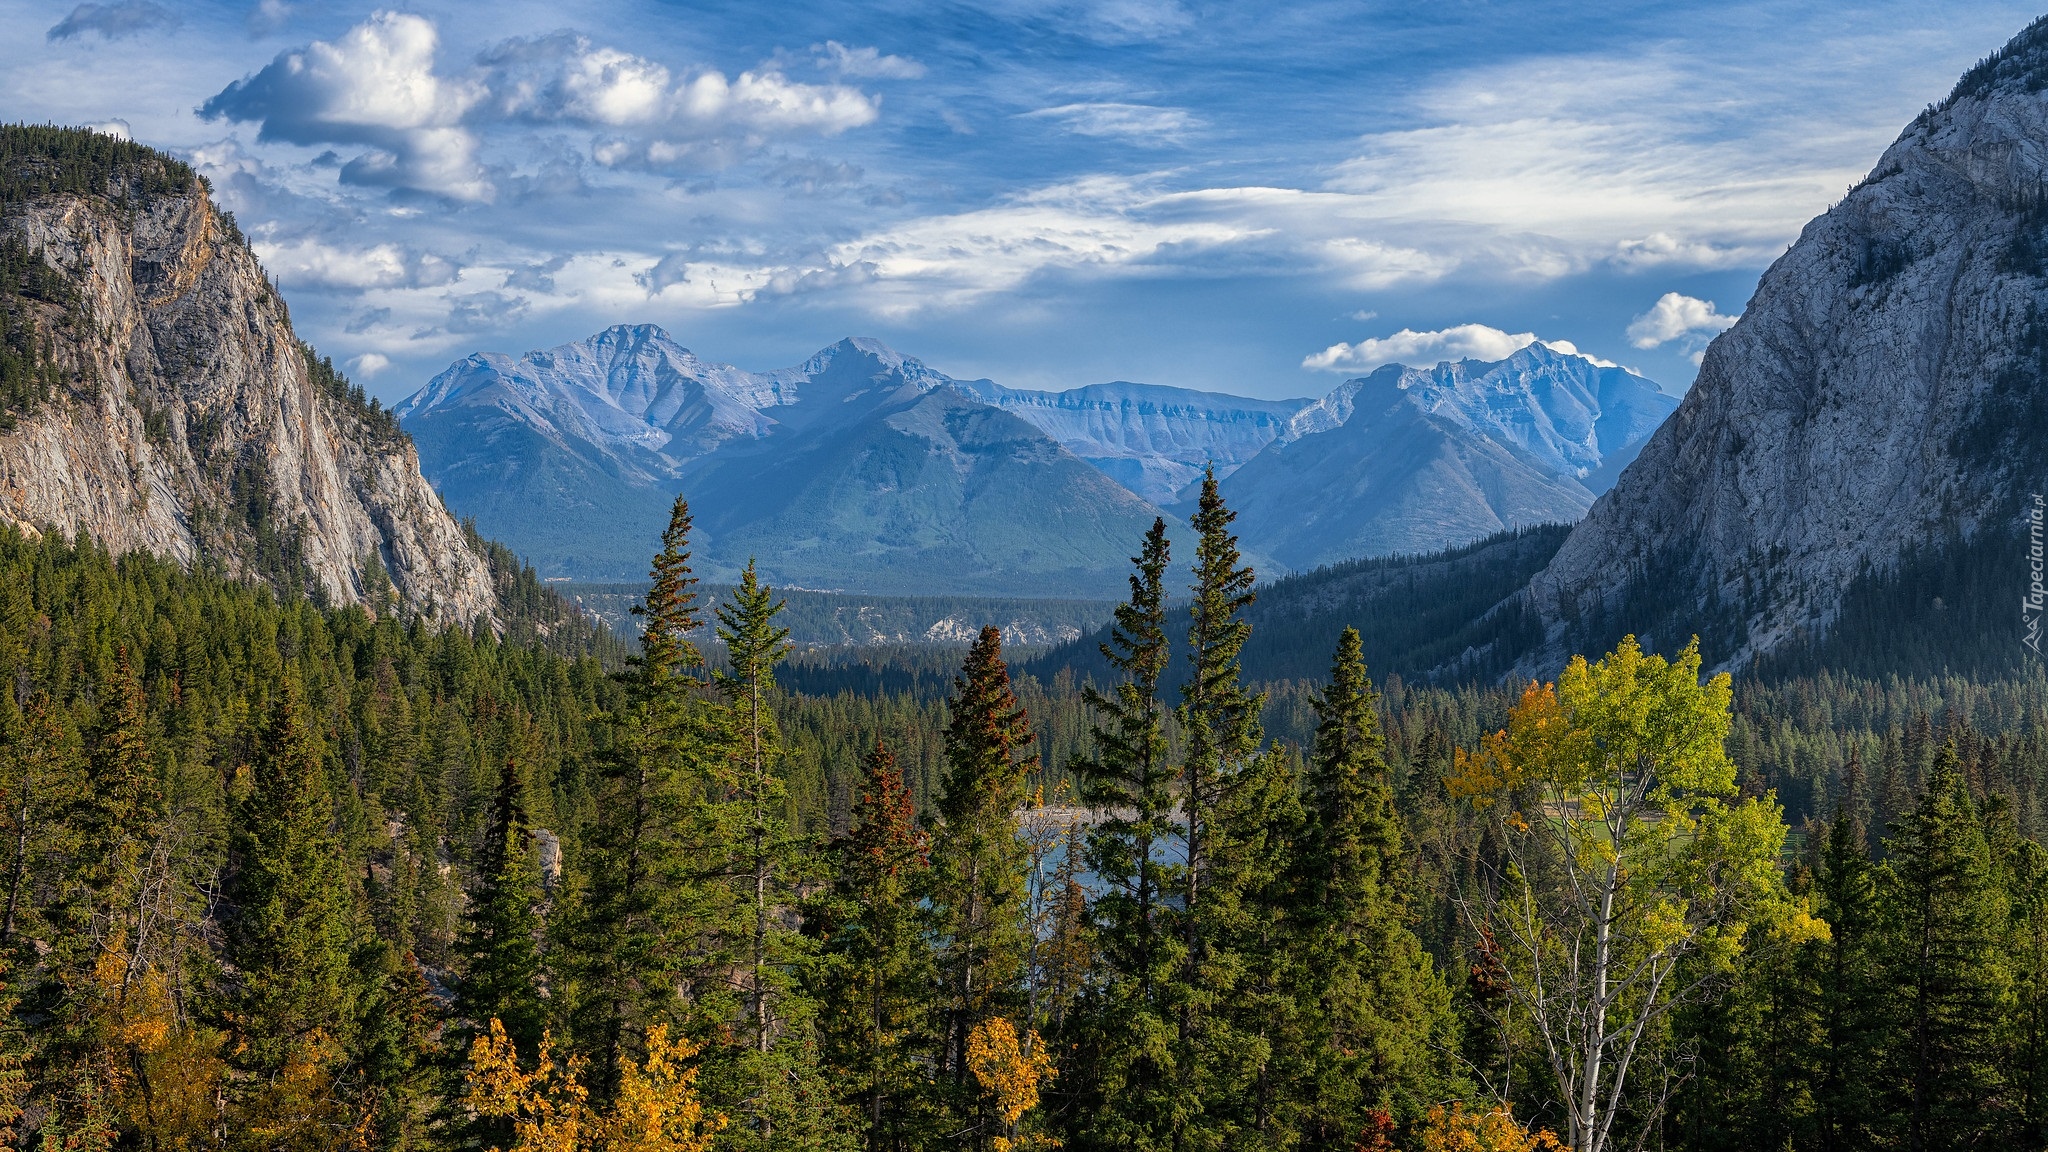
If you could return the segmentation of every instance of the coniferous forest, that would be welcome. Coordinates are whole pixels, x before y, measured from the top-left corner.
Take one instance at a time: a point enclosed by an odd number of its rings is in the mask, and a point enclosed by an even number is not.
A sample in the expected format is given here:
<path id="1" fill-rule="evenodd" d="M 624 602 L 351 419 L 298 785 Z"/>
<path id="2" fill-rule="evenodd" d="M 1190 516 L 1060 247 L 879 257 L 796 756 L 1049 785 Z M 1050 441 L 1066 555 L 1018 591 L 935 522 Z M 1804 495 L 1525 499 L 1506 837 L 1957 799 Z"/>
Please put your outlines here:
<path id="1" fill-rule="evenodd" d="M 1374 684 L 1356 629 L 1330 636 L 1324 677 L 1254 685 L 1240 669 L 1254 584 L 1212 481 L 1192 518 L 1193 555 L 1173 555 L 1163 523 L 1142 540 L 1096 675 L 1013 676 L 995 628 L 951 656 L 947 679 L 798 688 L 777 596 L 751 573 L 715 602 L 698 594 L 680 499 L 637 613 L 644 639 L 629 659 L 584 633 L 574 645 L 319 606 L 138 554 L 115 560 L 89 540 L 0 533 L 0 862 L 6 1025 L 0 1032 L 0 1123 L 10 1147 L 42 1149 L 1486 1149 L 2032 1149 L 2048 1141 L 2048 860 L 2040 842 L 2048 764 L 2039 682 L 1703 676 L 1697 644 L 1667 657 L 1623 643 L 1521 689 Z"/>

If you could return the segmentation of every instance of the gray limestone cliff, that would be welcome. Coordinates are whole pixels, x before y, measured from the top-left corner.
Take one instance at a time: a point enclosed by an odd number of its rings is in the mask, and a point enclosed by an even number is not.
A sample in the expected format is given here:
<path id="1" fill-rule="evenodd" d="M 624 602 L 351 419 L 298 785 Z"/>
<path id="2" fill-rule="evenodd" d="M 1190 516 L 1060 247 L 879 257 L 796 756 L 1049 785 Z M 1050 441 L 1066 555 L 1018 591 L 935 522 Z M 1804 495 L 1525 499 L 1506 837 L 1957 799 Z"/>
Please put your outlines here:
<path id="1" fill-rule="evenodd" d="M 41 295 L 8 293 L 8 336 L 34 356 L 41 394 L 13 395 L 0 438 L 0 521 L 31 530 L 85 531 L 115 554 L 143 550 L 314 593 L 329 603 L 377 605 L 386 598 L 443 621 L 496 620 L 497 605 L 488 566 L 420 473 L 416 451 L 392 418 L 354 392 L 295 337 L 286 308 L 242 237 L 188 168 L 146 149 L 80 132 L 14 127 L 0 143 L 0 245 L 13 255 L 9 274 L 21 274 L 25 259 L 40 262 Z"/>
<path id="2" fill-rule="evenodd" d="M 2048 21 L 2040 21 L 1966 76 L 1952 95 L 1917 118 L 1841 202 L 1807 225 L 1795 245 L 1766 272 L 1741 319 L 1708 348 L 1697 383 L 1611 490 L 1600 498 L 1527 592 L 1547 627 L 1545 644 L 1522 661 L 1523 672 L 1546 672 L 1571 651 L 1601 650 L 1624 631 L 1637 632 L 1668 651 L 1698 632 L 1711 662 L 1730 667 L 1827 629 L 1858 574 L 1887 571 L 1908 549 L 1937 548 L 2016 528 L 2023 494 L 2048 486 L 2048 102 Z"/>

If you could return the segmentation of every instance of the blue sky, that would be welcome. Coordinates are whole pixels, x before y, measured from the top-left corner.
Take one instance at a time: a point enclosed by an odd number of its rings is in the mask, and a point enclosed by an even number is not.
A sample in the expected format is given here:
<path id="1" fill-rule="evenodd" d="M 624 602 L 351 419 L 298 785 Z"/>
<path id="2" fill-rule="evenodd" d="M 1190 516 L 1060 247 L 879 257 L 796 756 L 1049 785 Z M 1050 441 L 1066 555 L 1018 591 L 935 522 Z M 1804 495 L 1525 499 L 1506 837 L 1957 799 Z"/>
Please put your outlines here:
<path id="1" fill-rule="evenodd" d="M 301 333 L 387 400 L 404 396 L 462 354 L 548 347 L 616 322 L 659 322 L 701 355 L 757 369 L 789 365 L 842 335 L 874 335 L 952 375 L 1051 389 L 1121 378 L 1269 396 L 1317 394 L 1378 362 L 1504 353 L 1525 332 L 1627 365 L 1682 391 L 1704 341 L 1739 312 L 1765 265 L 1873 163 L 1907 120 L 2037 13 L 2009 3 L 1384 3 L 1210 4 L 1192 0 L 986 0 L 982 3 L 420 3 L 386 9 L 331 0 L 0 2 L 12 35 L 0 47 L 0 117 L 113 126 L 196 163 L 282 283 Z"/>

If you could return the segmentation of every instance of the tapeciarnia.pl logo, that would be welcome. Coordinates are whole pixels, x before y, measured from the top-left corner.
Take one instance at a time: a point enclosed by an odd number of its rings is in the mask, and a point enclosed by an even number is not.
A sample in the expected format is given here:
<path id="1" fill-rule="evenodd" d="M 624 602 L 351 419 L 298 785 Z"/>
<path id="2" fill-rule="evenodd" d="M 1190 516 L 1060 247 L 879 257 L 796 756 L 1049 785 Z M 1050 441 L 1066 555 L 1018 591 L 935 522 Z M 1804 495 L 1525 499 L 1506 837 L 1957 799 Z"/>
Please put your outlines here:
<path id="1" fill-rule="evenodd" d="M 2044 588 L 2044 511 L 2048 511 L 2042 494 L 2032 494 L 2032 504 L 2027 513 L 2030 537 L 2028 559 L 2031 579 L 2022 606 L 2023 643 L 2039 656 L 2044 605 L 2048 605 L 2048 588 Z"/>

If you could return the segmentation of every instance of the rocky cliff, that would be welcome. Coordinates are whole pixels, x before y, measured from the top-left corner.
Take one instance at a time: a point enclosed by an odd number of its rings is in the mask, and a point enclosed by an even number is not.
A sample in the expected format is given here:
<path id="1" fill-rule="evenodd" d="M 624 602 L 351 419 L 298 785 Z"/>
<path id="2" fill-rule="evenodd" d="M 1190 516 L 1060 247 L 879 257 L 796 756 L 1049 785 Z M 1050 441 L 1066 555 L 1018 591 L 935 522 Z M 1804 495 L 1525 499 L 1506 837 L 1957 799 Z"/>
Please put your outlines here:
<path id="1" fill-rule="evenodd" d="M 146 149 L 83 131 L 0 128 L 0 242 L 13 256 L 6 291 L 10 338 L 30 361 L 36 387 L 9 389 L 8 427 L 0 433 L 0 520 L 31 530 L 86 531 L 115 553 L 145 550 L 319 595 L 331 603 L 377 605 L 387 597 L 440 620 L 495 618 L 496 603 L 487 566 L 421 475 L 416 454 L 389 414 L 366 402 L 294 336 L 286 308 L 238 231 L 187 167 Z"/>
<path id="2" fill-rule="evenodd" d="M 1712 661 L 1732 666 L 1828 628 L 1858 574 L 1888 570 L 1907 552 L 2017 530 L 2025 494 L 2048 485 L 2048 98 L 2048 22 L 2044 20 L 1965 76 L 1952 95 L 1914 120 L 1860 185 L 1804 229 L 1796 244 L 1767 271 L 1741 320 L 1709 346 L 1695 387 L 1528 589 L 1546 625 L 1546 643 L 1523 661 L 1522 672 L 1546 672 L 1569 651 L 1592 651 L 1631 630 L 1668 649 L 1699 632 Z M 2015 610 L 2028 574 L 2015 569 L 2011 582 Z"/>

